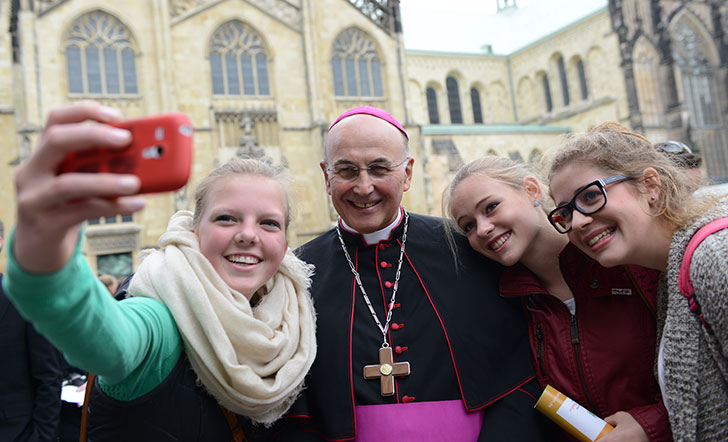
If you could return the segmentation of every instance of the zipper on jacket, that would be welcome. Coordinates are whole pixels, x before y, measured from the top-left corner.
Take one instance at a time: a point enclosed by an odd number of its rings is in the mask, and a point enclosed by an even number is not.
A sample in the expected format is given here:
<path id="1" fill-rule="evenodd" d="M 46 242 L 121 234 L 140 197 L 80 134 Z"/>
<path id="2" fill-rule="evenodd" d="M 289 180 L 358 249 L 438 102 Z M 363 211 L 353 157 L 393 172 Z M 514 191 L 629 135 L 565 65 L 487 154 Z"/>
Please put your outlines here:
<path id="1" fill-rule="evenodd" d="M 579 346 L 579 340 L 576 316 L 571 314 L 570 325 L 572 344 L 575 350 L 577 366 L 580 377 L 590 409 L 595 414 L 597 414 L 598 410 L 593 400 L 589 391 L 583 369 Z"/>
<path id="2" fill-rule="evenodd" d="M 544 369 L 543 358 L 543 334 L 542 325 L 540 321 L 537 325 L 536 333 L 537 339 L 537 357 L 542 375 L 545 375 Z"/>

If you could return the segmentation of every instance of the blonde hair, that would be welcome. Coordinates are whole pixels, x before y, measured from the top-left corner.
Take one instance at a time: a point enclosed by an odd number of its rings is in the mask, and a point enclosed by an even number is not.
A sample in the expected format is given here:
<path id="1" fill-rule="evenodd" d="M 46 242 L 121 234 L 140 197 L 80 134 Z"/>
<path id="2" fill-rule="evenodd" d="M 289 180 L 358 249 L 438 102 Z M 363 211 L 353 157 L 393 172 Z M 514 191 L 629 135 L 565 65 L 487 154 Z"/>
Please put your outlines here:
<path id="1" fill-rule="evenodd" d="M 528 177 L 533 177 L 543 187 L 537 176 L 526 164 L 504 157 L 493 155 L 487 155 L 470 162 L 460 167 L 451 181 L 443 192 L 442 203 L 443 216 L 447 218 L 444 224 L 448 242 L 454 251 L 454 232 L 464 233 L 455 221 L 454 212 L 452 203 L 455 190 L 464 180 L 472 176 L 481 176 L 490 178 L 510 186 L 517 190 L 525 192 L 524 179 Z M 542 209 L 546 211 L 545 205 L 541 202 Z"/>
<path id="2" fill-rule="evenodd" d="M 273 166 L 261 160 L 247 158 L 243 159 L 239 158 L 235 158 L 214 169 L 204 178 L 198 184 L 195 193 L 195 208 L 193 218 L 193 225 L 195 229 L 199 226 L 202 215 L 206 207 L 209 197 L 210 191 L 219 180 L 234 176 L 247 176 L 251 175 L 269 178 L 275 181 L 280 185 L 283 192 L 286 204 L 285 211 L 285 229 L 287 230 L 293 217 L 294 208 L 291 196 L 291 182 L 289 174 L 285 168 Z"/>
<path id="3" fill-rule="evenodd" d="M 607 122 L 597 126 L 586 134 L 568 141 L 557 149 L 551 158 L 548 176 L 549 180 L 561 169 L 572 163 L 582 163 L 597 167 L 608 173 L 619 173 L 638 181 L 644 179 L 644 170 L 650 167 L 656 170 L 659 178 L 659 194 L 655 203 L 656 211 L 654 215 L 662 218 L 674 226 L 681 227 L 687 224 L 694 215 L 695 201 L 693 197 L 693 181 L 687 171 L 677 166 L 665 155 L 656 149 L 649 140 L 617 123 Z"/>

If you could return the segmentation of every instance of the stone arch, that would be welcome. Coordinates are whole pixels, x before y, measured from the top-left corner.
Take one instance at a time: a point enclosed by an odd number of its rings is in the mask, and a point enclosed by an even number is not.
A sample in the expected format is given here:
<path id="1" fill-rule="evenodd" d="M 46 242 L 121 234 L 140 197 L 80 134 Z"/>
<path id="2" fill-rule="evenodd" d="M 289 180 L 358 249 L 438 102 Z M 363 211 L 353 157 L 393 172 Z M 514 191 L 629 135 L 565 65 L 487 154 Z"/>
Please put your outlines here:
<path id="1" fill-rule="evenodd" d="M 516 91 L 516 100 L 519 117 L 522 120 L 527 120 L 537 115 L 540 112 L 535 110 L 534 105 L 537 101 L 536 90 L 533 80 L 527 76 L 523 76 L 518 81 Z"/>
<path id="2" fill-rule="evenodd" d="M 435 81 L 429 81 L 425 87 L 425 109 L 428 115 L 427 124 L 440 124 L 443 122 L 442 118 L 443 112 L 443 100 L 445 97 L 441 84 Z M 433 106 L 433 97 L 434 99 L 434 109 Z"/>
<path id="3" fill-rule="evenodd" d="M 586 67 L 587 78 L 589 78 L 593 98 L 598 98 L 611 94 L 610 89 L 614 84 L 614 74 L 611 68 L 611 64 L 607 62 L 607 58 L 603 49 L 598 46 L 593 46 L 588 50 L 586 58 L 587 62 Z"/>
<path id="4" fill-rule="evenodd" d="M 555 99 L 557 95 L 559 98 L 558 102 L 564 107 L 569 106 L 571 98 L 569 82 L 569 78 L 566 67 L 566 62 L 562 53 L 558 51 L 553 53 L 549 59 L 549 71 L 551 74 L 549 79 L 552 93 L 552 99 L 555 105 L 557 101 Z"/>
<path id="5" fill-rule="evenodd" d="M 642 116 L 642 120 L 644 127 L 658 127 L 664 124 L 665 101 L 660 79 L 660 57 L 657 49 L 645 36 L 640 36 L 634 46 L 632 56 L 634 77 L 639 107 Z"/>
<path id="6" fill-rule="evenodd" d="M 471 84 L 469 88 L 469 101 L 471 110 L 471 114 L 474 124 L 483 124 L 489 121 L 485 117 L 485 112 L 487 109 L 487 98 L 484 85 L 481 82 L 477 81 Z"/>
<path id="7" fill-rule="evenodd" d="M 672 42 L 673 57 L 676 68 L 676 83 L 678 87 L 678 94 L 688 111 L 689 118 L 686 137 L 689 144 L 700 149 L 703 156 L 709 178 L 716 182 L 728 182 L 728 153 L 725 149 L 728 137 L 722 112 L 728 102 L 725 89 L 719 84 L 719 75 L 720 57 L 714 42 L 702 21 L 686 8 L 683 8 L 672 17 L 668 29 Z"/>
<path id="8" fill-rule="evenodd" d="M 426 92 L 424 87 L 420 83 L 420 82 L 414 79 L 410 79 L 407 83 L 407 91 L 411 118 L 413 122 L 420 124 L 427 124 L 427 111 Z"/>
<path id="9" fill-rule="evenodd" d="M 554 108 L 553 102 L 553 98 L 551 82 L 549 76 L 547 72 L 543 70 L 536 72 L 537 85 L 538 83 L 540 90 L 540 100 L 541 106 L 543 113 L 547 114 L 552 112 Z"/>
<path id="10" fill-rule="evenodd" d="M 457 71 L 449 71 L 445 78 L 445 90 L 447 101 L 446 100 L 450 124 L 463 124 L 464 122 L 465 111 L 467 107 L 464 99 L 463 86 L 465 83 L 462 74 Z"/>
<path id="11" fill-rule="evenodd" d="M 506 86 L 500 81 L 493 81 L 488 86 L 489 93 L 487 99 L 486 114 L 484 118 L 493 123 L 498 123 L 512 121 L 512 106 Z"/>
<path id="12" fill-rule="evenodd" d="M 574 101 L 586 101 L 589 97 L 589 78 L 587 74 L 585 62 L 580 55 L 575 55 L 570 58 L 568 65 L 568 70 L 572 95 Z"/>

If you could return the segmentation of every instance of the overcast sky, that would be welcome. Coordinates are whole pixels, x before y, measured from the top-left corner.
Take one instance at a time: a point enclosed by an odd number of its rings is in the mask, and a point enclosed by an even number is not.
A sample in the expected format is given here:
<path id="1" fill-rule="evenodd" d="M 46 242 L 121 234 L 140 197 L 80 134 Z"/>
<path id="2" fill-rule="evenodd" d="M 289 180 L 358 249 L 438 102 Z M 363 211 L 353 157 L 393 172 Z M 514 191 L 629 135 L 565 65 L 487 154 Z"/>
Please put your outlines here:
<path id="1" fill-rule="evenodd" d="M 497 0 L 449 0 L 445 2 L 441 0 L 400 0 L 401 9 L 403 10 L 403 16 L 406 9 L 410 13 L 413 8 L 437 11 L 449 11 L 458 10 L 467 13 L 495 14 L 497 11 Z M 522 8 L 538 0 L 517 0 L 518 7 Z M 539 0 L 542 1 L 554 1 L 552 0 Z"/>
<path id="2" fill-rule="evenodd" d="M 607 6 L 607 0 L 517 0 L 518 10 L 510 10 L 497 14 L 497 0 L 400 0 L 405 45 L 406 49 L 452 52 L 483 53 L 483 45 L 490 45 L 496 54 L 508 54 L 551 33 Z"/>

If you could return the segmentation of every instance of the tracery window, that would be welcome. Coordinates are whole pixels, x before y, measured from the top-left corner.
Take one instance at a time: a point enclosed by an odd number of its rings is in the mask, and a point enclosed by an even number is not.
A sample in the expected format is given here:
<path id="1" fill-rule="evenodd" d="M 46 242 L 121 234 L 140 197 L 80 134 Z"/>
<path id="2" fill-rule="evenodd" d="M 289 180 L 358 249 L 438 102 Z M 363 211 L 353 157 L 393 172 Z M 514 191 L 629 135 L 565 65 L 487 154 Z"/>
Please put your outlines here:
<path id="1" fill-rule="evenodd" d="M 331 61 L 335 96 L 340 97 L 384 97 L 380 60 L 374 42 L 366 34 L 355 28 L 351 28 L 341 32 L 334 42 Z"/>
<path id="2" fill-rule="evenodd" d="M 66 37 L 65 52 L 69 93 L 88 94 L 121 95 L 138 93 L 136 69 L 136 57 L 131 36 L 127 28 L 118 19 L 104 12 L 94 11 L 80 17 L 73 23 Z"/>
<path id="3" fill-rule="evenodd" d="M 437 97 L 436 92 L 433 87 L 427 87 L 426 92 L 426 98 L 428 110 L 429 122 L 431 124 L 439 124 L 439 114 L 437 102 Z"/>
<path id="4" fill-rule="evenodd" d="M 715 182 L 728 182 L 728 153 L 725 148 L 727 143 L 721 111 L 723 104 L 719 86 L 719 59 L 716 55 L 717 51 L 712 46 L 712 42 L 701 32 L 698 23 L 684 15 L 675 23 L 672 33 L 674 56 L 680 69 L 682 80 L 682 87 L 690 118 L 690 137 L 695 147 L 699 148 L 710 179 Z"/>
<path id="5" fill-rule="evenodd" d="M 479 91 L 477 88 L 473 87 L 470 92 L 471 98 L 471 103 L 473 111 L 473 117 L 474 123 L 479 124 L 483 124 L 482 110 Z"/>
<path id="6" fill-rule="evenodd" d="M 270 95 L 268 67 L 265 47 L 261 37 L 250 26 L 236 20 L 223 24 L 213 35 L 209 53 L 213 91 L 213 95 L 233 95 L 266 96 Z"/>
<path id="7" fill-rule="evenodd" d="M 463 123 L 458 84 L 456 79 L 452 76 L 446 77 L 446 85 L 450 116 L 451 124 L 461 124 Z"/>

